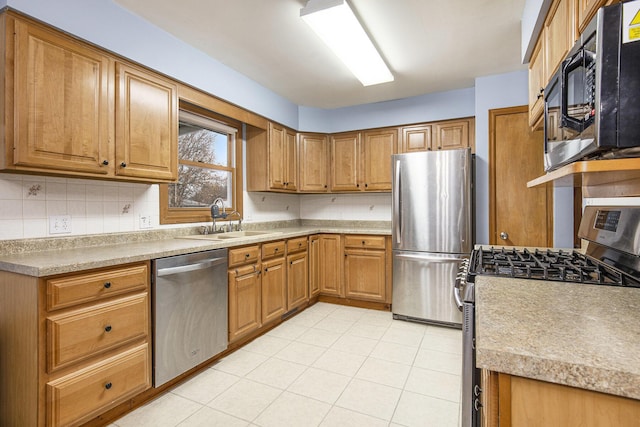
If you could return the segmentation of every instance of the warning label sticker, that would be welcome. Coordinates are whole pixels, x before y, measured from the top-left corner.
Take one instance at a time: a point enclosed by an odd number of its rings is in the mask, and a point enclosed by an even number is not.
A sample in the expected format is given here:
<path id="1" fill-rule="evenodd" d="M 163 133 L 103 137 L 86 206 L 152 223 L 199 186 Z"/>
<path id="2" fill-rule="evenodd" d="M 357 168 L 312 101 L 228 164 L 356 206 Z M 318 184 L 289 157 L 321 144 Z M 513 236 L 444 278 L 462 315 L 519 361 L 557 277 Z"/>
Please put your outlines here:
<path id="1" fill-rule="evenodd" d="M 640 0 L 627 2 L 622 4 L 623 10 L 623 15 L 622 19 L 623 27 L 623 43 L 626 43 L 640 41 Z"/>

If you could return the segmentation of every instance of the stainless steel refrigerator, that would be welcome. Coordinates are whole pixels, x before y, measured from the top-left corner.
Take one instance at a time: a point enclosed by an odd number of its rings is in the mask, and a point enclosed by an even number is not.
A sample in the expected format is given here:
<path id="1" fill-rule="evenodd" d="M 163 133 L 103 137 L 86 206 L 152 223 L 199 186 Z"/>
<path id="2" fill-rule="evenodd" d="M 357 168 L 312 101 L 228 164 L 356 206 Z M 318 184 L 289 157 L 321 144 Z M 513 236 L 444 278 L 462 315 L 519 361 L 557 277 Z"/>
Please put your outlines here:
<path id="1" fill-rule="evenodd" d="M 461 327 L 462 316 L 456 305 L 453 295 L 454 281 L 462 260 L 469 257 L 472 247 L 472 156 L 469 149 L 450 150 L 399 154 L 393 156 L 392 222 L 393 246 L 393 285 L 392 308 L 394 318 L 457 327 Z"/>

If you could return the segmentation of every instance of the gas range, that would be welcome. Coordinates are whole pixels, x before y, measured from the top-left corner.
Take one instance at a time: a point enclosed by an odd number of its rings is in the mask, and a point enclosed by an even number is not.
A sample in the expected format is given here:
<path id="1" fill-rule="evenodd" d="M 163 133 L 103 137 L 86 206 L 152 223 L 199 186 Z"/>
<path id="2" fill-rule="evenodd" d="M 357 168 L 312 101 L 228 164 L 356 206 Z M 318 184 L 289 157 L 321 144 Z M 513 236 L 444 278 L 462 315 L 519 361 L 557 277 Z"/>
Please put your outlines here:
<path id="1" fill-rule="evenodd" d="M 463 313 L 463 352 L 461 418 L 463 427 L 480 427 L 481 392 L 480 373 L 475 364 L 475 278 L 481 275 L 522 279 L 557 281 L 578 284 L 604 286 L 619 286 L 640 288 L 640 207 L 601 207 L 587 206 L 584 211 L 578 235 L 588 243 L 584 253 L 574 250 L 483 247 L 474 250 L 458 272 L 453 292 L 457 304 Z"/>

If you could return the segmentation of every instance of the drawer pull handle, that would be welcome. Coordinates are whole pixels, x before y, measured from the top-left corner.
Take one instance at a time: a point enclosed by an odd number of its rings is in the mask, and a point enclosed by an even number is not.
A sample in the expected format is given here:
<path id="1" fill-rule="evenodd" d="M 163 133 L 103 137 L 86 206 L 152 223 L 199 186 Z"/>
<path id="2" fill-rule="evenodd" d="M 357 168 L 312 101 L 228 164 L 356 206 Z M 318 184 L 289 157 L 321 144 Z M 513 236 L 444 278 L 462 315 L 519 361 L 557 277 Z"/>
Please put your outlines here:
<path id="1" fill-rule="evenodd" d="M 106 166 L 109 165 L 109 161 L 107 160 L 103 160 L 102 164 Z"/>
<path id="2" fill-rule="evenodd" d="M 107 333 L 111 331 L 112 330 L 112 326 L 111 325 L 107 325 L 104 329 Z"/>
<path id="3" fill-rule="evenodd" d="M 109 289 L 111 286 L 111 282 L 105 282 L 104 284 L 104 288 L 107 289 Z"/>
<path id="4" fill-rule="evenodd" d="M 127 167 L 127 163 L 125 162 L 121 162 L 120 166 L 123 168 L 126 168 Z"/>
<path id="5" fill-rule="evenodd" d="M 247 260 L 250 256 L 250 255 L 248 252 L 246 255 L 245 253 L 245 257 Z"/>
<path id="6" fill-rule="evenodd" d="M 112 384 L 113 383 L 109 382 L 105 384 L 105 389 L 108 390 L 112 388 Z"/>

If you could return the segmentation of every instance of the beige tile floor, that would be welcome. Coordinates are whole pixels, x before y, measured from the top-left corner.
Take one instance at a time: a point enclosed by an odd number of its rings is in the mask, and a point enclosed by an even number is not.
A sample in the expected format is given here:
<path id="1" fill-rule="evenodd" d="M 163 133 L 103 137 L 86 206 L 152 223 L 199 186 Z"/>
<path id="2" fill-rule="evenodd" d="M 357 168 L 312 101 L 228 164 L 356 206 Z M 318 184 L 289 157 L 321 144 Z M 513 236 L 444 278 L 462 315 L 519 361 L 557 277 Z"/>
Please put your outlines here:
<path id="1" fill-rule="evenodd" d="M 461 332 L 457 330 L 393 320 L 391 313 L 322 303 L 318 303 L 230 355 L 222 359 L 200 374 L 112 424 L 117 427 L 150 426 L 158 427 L 215 426 L 233 427 L 238 426 L 286 427 L 291 426 L 346 426 L 350 427 L 409 426 L 457 427 L 459 423 L 461 352 Z"/>

